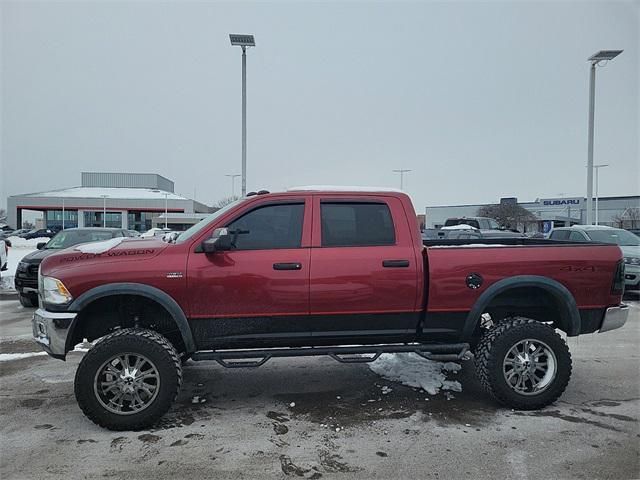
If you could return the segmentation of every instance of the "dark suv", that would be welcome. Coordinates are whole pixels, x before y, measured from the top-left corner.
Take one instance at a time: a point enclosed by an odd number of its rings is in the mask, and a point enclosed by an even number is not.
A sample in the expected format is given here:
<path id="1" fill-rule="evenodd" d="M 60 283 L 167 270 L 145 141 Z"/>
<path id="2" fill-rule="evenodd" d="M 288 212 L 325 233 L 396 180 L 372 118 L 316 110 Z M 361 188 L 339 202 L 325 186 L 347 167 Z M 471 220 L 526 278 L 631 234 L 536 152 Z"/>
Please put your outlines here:
<path id="1" fill-rule="evenodd" d="M 131 233 L 125 229 L 107 228 L 69 228 L 59 232 L 47 242 L 38 243 L 38 250 L 26 255 L 19 263 L 16 270 L 14 282 L 21 304 L 26 307 L 34 307 L 38 305 L 38 268 L 44 258 L 55 252 L 78 244 L 105 240 L 117 237 L 132 237 Z"/>

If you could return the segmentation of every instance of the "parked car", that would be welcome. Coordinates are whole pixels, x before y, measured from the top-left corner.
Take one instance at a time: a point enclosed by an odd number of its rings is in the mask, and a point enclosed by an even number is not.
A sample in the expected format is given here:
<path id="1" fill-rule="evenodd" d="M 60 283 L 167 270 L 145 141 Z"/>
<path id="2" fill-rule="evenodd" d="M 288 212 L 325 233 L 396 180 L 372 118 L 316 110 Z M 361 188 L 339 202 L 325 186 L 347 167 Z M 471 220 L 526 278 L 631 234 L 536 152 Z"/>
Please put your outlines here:
<path id="1" fill-rule="evenodd" d="M 613 243 L 619 245 L 624 257 L 625 269 L 625 289 L 629 291 L 640 291 L 640 237 L 627 230 L 605 226 L 597 225 L 575 225 L 571 227 L 553 229 L 549 238 L 556 240 L 568 240 L 576 242 L 594 242 Z"/>
<path id="2" fill-rule="evenodd" d="M 181 359 L 214 360 L 227 367 L 256 367 L 275 357 L 326 355 L 345 361 L 369 362 L 384 352 L 412 352 L 430 359 L 457 360 L 473 349 L 478 378 L 494 399 L 514 409 L 537 409 L 553 403 L 566 389 L 571 373 L 571 355 L 558 329 L 570 337 L 622 327 L 630 309 L 621 303 L 624 280 L 622 254 L 617 245 L 577 243 L 569 248 L 554 241 L 523 238 L 422 241 L 409 196 L 399 192 L 321 190 L 310 187 L 282 193 L 247 196 L 220 209 L 167 243 L 157 238 L 123 240 L 117 246 L 94 243 L 91 254 L 69 249 L 49 256 L 42 261 L 39 291 L 42 306 L 33 314 L 33 336 L 51 356 L 61 359 L 80 341 L 102 339 L 81 359 L 75 378 L 75 395 L 81 409 L 94 423 L 113 430 L 140 429 L 154 424 L 170 407 L 179 392 L 182 376 Z"/>
<path id="3" fill-rule="evenodd" d="M 26 233 L 20 235 L 20 237 L 25 239 L 44 238 L 50 238 L 54 236 L 57 232 L 57 230 L 50 228 L 44 228 L 40 229 L 33 229 Z"/>
<path id="4" fill-rule="evenodd" d="M 474 228 L 482 230 L 500 230 L 500 225 L 494 219 L 486 217 L 454 217 L 448 218 L 445 222 L 444 227 L 451 227 L 459 225 L 468 225 Z"/>
<path id="5" fill-rule="evenodd" d="M 19 229 L 12 231 L 10 235 L 19 237 L 22 235 L 27 233 L 31 231 L 31 229 Z"/>
<path id="6" fill-rule="evenodd" d="M 8 264 L 8 251 L 11 244 L 10 240 L 4 239 L 0 239 L 0 271 L 6 271 Z"/>
<path id="7" fill-rule="evenodd" d="M 37 245 L 38 250 L 26 255 L 18 264 L 14 278 L 15 289 L 18 293 L 20 302 L 24 307 L 34 307 L 38 305 L 38 269 L 43 259 L 58 251 L 78 244 L 103 240 L 112 238 L 129 236 L 127 230 L 111 228 L 99 228 L 71 228 L 60 231 L 49 242 L 42 242 Z"/>
<path id="8" fill-rule="evenodd" d="M 521 238 L 526 237 L 524 234 L 507 230 L 482 230 L 464 225 L 458 225 L 455 227 L 443 227 L 444 236 L 441 238 L 452 239 L 460 239 L 505 238 Z M 470 227 L 468 228 L 456 228 L 458 227 Z"/>
<path id="9" fill-rule="evenodd" d="M 145 232 L 140 235 L 140 236 L 144 238 L 155 237 L 162 237 L 166 234 L 172 232 L 172 230 L 167 228 L 168 229 L 162 228 L 151 228 Z"/>

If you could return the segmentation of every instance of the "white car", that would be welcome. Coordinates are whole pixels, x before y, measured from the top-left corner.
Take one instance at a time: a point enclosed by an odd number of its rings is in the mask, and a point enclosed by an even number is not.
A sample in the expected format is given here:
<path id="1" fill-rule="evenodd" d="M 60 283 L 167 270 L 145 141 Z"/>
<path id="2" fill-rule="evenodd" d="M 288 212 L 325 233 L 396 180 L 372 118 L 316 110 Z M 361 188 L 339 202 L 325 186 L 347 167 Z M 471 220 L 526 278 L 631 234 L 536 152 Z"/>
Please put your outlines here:
<path id="1" fill-rule="evenodd" d="M 9 241 L 4 239 L 0 239 L 0 271 L 4 271 L 7 270 L 8 248 L 10 246 L 10 242 Z"/>

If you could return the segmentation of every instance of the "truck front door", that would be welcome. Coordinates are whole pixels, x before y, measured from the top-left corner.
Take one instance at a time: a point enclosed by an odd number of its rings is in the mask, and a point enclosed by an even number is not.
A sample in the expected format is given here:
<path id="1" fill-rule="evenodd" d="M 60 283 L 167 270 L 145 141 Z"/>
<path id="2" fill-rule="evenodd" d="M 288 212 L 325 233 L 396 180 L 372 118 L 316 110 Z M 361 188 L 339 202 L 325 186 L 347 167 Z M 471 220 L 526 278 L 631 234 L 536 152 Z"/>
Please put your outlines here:
<path id="1" fill-rule="evenodd" d="M 255 346 L 275 345 L 305 332 L 304 319 L 309 314 L 309 287 L 311 208 L 306 198 L 288 198 L 282 201 L 274 200 L 250 206 L 224 225 L 233 233 L 237 233 L 234 250 L 211 254 L 190 253 L 188 269 L 188 286 L 192 300 L 190 307 L 190 321 L 199 348 L 239 346 L 245 341 Z"/>

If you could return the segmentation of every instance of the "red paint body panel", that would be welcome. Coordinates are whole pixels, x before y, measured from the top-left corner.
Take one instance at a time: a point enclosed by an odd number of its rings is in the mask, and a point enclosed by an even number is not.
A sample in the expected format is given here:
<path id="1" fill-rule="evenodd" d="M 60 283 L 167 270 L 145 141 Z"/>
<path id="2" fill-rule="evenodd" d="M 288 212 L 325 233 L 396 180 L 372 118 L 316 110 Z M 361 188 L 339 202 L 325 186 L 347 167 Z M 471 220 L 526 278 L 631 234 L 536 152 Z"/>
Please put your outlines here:
<path id="1" fill-rule="evenodd" d="M 492 284 L 502 279 L 519 275 L 537 275 L 553 279 L 565 286 L 573 295 L 579 308 L 600 308 L 620 304 L 620 296 L 609 295 L 616 265 L 621 258 L 620 248 L 616 246 L 577 245 L 553 246 L 508 246 L 467 248 L 445 248 L 433 247 L 427 249 L 429 264 L 429 291 L 428 312 L 449 311 L 469 311 L 480 295 Z M 475 291 L 466 287 L 465 278 L 469 273 L 479 273 L 484 279 L 483 286 Z"/>

